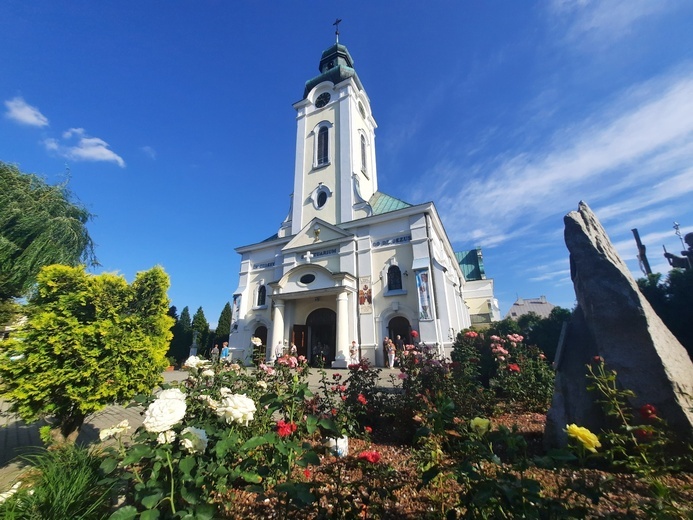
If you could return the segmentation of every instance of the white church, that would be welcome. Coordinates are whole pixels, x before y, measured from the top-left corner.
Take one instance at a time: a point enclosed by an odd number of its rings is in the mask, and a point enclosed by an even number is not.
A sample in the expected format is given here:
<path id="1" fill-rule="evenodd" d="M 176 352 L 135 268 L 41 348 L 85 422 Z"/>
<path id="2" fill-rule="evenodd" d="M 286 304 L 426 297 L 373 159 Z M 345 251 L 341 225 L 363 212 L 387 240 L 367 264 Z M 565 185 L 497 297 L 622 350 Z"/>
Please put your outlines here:
<path id="1" fill-rule="evenodd" d="M 358 76 L 347 48 L 338 42 L 322 53 L 319 65 L 320 74 L 306 83 L 302 99 L 293 105 L 297 114 L 295 171 L 290 211 L 276 234 L 257 243 L 236 248 L 241 258 L 239 286 L 233 296 L 233 315 L 229 342 L 233 358 L 248 364 L 258 355 L 250 338 L 260 338 L 263 358 L 272 360 L 292 343 L 313 364 L 320 357 L 327 366 L 339 368 L 349 365 L 352 342 L 357 345 L 358 357 L 384 367 L 386 355 L 382 346 L 383 338 L 401 336 L 408 345 L 415 337 L 447 356 L 458 330 L 500 319 L 498 304 L 493 295 L 493 280 L 485 277 L 480 249 L 455 253 L 433 202 L 413 205 L 379 191 L 375 147 L 375 122 L 368 97 Z"/>

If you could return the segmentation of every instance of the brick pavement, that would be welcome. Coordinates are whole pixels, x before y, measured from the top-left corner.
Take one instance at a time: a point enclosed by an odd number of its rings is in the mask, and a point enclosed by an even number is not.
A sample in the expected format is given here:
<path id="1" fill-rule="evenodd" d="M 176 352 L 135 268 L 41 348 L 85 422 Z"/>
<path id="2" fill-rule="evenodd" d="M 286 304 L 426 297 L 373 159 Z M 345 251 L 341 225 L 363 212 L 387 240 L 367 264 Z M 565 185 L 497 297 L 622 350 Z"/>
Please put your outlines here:
<path id="1" fill-rule="evenodd" d="M 16 417 L 9 416 L 5 413 L 9 408 L 9 402 L 0 400 L 0 494 L 11 487 L 26 465 L 21 456 L 41 448 L 42 444 L 39 435 L 39 428 L 47 423 L 42 421 L 28 425 Z M 88 417 L 76 442 L 87 444 L 99 442 L 99 431 L 104 428 L 112 427 L 124 419 L 128 419 L 133 431 L 142 424 L 141 407 L 137 406 L 128 407 L 113 405 Z M 181 371 L 163 373 L 165 382 L 182 381 L 187 376 L 187 372 Z M 308 379 L 309 387 L 314 390 L 318 390 L 320 377 L 318 370 L 312 369 Z M 381 373 L 381 385 L 386 386 L 391 386 L 390 375 L 397 374 L 398 370 L 383 369 Z M 327 369 L 329 373 L 340 372 L 346 377 L 348 370 Z"/>

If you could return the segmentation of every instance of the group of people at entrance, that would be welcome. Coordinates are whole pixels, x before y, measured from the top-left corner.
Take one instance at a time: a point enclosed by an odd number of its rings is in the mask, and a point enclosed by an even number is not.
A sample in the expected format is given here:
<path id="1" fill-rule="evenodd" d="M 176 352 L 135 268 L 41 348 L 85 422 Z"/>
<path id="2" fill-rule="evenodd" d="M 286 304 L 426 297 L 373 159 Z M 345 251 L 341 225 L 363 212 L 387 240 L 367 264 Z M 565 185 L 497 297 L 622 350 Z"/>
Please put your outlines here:
<path id="1" fill-rule="evenodd" d="M 221 352 L 217 343 L 211 350 L 211 360 L 216 363 L 221 360 L 223 362 L 229 360 L 230 353 L 229 345 L 227 341 L 223 342 Z"/>
<path id="2" fill-rule="evenodd" d="M 383 342 L 383 347 L 387 356 L 387 367 L 391 369 L 394 368 L 395 362 L 395 357 L 397 352 L 402 352 L 404 349 L 404 341 L 400 335 L 397 335 L 394 341 L 387 336 L 384 337 Z"/>

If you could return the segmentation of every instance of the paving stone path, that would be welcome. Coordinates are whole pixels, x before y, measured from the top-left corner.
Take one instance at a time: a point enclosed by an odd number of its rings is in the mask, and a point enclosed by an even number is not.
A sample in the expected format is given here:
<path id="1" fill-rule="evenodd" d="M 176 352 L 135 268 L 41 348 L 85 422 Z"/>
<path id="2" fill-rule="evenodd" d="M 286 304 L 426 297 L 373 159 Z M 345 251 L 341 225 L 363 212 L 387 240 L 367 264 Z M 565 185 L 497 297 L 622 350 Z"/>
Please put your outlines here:
<path id="1" fill-rule="evenodd" d="M 6 413 L 9 408 L 9 402 L 0 400 L 0 493 L 8 490 L 21 474 L 27 464 L 21 457 L 39 449 L 43 446 L 39 436 L 39 428 L 47 423 L 42 421 L 28 425 L 15 416 L 10 416 Z M 134 430 L 142 424 L 142 408 L 138 406 L 125 407 L 118 405 L 112 405 L 99 412 L 88 417 L 80 432 L 77 442 L 83 444 L 99 443 L 99 430 L 111 427 L 126 419 Z M 185 379 L 188 373 L 184 371 L 164 372 L 164 381 L 168 383 Z M 320 375 L 318 370 L 312 369 L 308 379 L 309 387 L 313 390 L 319 389 Z M 383 386 L 391 387 L 390 375 L 395 375 L 400 372 L 396 370 L 382 369 L 380 381 Z M 346 378 L 348 370 L 336 370 L 327 370 L 330 374 L 336 372 L 342 373 Z"/>

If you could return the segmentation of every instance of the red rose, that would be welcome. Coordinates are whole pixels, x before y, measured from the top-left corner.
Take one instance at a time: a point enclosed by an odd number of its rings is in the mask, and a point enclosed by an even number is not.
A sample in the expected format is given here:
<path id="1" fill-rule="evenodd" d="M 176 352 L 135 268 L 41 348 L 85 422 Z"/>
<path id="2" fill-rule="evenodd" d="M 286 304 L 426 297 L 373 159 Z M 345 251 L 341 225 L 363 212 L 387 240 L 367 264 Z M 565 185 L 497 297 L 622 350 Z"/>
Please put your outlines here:
<path id="1" fill-rule="evenodd" d="M 640 409 L 640 414 L 643 420 L 649 420 L 657 418 L 657 410 L 653 405 L 649 404 L 644 404 Z"/>
<path id="2" fill-rule="evenodd" d="M 287 423 L 282 419 L 277 422 L 277 432 L 280 437 L 285 437 L 290 435 L 297 430 L 297 426 L 295 423 L 291 422 L 292 423 Z"/>
<path id="3" fill-rule="evenodd" d="M 362 451 L 358 456 L 359 460 L 364 460 L 370 463 L 374 464 L 379 462 L 381 458 L 380 454 L 376 451 Z"/>
<path id="4" fill-rule="evenodd" d="M 311 475 L 311 471 L 307 468 L 303 470 L 303 472 L 304 476 L 308 479 L 310 479 Z"/>
<path id="5" fill-rule="evenodd" d="M 367 404 L 367 400 L 363 394 L 359 394 L 357 398 L 357 401 L 363 405 L 365 405 Z"/>
<path id="6" fill-rule="evenodd" d="M 520 366 L 514 363 L 512 363 L 508 365 L 508 369 L 510 372 L 514 372 L 519 373 L 520 371 Z"/>
<path id="7" fill-rule="evenodd" d="M 365 426 L 364 429 L 367 434 L 371 434 L 373 430 L 372 427 L 368 426 Z"/>
<path id="8" fill-rule="evenodd" d="M 411 334 L 412 337 L 414 338 L 418 337 L 418 332 L 416 331 L 412 331 Z"/>
<path id="9" fill-rule="evenodd" d="M 653 432 L 645 429 L 644 429 L 639 428 L 634 431 L 634 433 L 636 437 L 639 441 L 643 442 L 651 440 L 653 436 Z"/>

